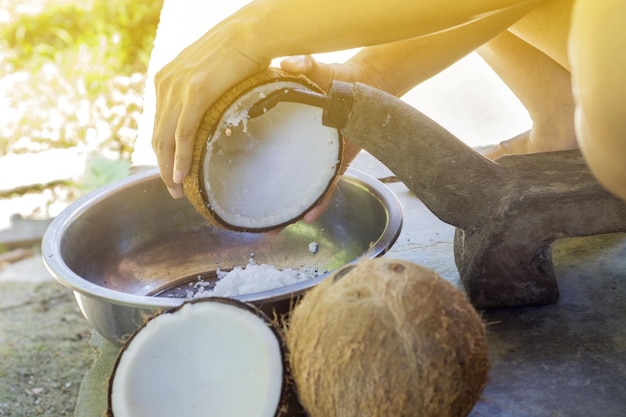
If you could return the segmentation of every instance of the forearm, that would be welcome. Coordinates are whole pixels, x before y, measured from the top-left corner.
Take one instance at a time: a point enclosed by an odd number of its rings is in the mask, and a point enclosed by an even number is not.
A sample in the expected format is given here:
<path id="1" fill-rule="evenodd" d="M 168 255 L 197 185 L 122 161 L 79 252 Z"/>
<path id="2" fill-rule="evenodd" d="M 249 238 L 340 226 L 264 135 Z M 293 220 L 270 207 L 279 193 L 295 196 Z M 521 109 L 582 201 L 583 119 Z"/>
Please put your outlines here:
<path id="1" fill-rule="evenodd" d="M 370 82 L 373 86 L 398 96 L 402 95 L 418 84 L 438 73 L 474 50 L 509 27 L 532 9 L 532 5 L 522 4 L 487 16 L 462 26 L 430 35 L 393 43 L 369 47 L 365 48 L 353 57 L 350 61 L 365 69 L 371 78 Z"/>
<path id="2" fill-rule="evenodd" d="M 258 61 L 284 56 L 324 52 L 380 44 L 418 37 L 458 27 L 510 9 L 524 8 L 530 10 L 544 0 L 460 0 L 420 1 L 390 0 L 382 2 L 378 0 L 364 0 L 358 3 L 333 0 L 256 0 L 222 23 L 236 25 L 241 47 L 246 49 L 246 45 L 254 45 L 249 52 Z"/>

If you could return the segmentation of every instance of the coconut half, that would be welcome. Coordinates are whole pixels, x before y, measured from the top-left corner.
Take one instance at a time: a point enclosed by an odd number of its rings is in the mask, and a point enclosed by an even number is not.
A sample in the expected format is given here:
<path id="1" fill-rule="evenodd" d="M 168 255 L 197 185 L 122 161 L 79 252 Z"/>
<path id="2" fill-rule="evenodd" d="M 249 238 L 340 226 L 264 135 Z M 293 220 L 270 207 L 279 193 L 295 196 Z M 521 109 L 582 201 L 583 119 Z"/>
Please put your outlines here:
<path id="1" fill-rule="evenodd" d="M 109 417 L 136 417 L 140 416 L 161 417 L 192 417 L 209 415 L 213 417 L 273 417 L 282 414 L 286 401 L 285 376 L 283 347 L 278 329 L 272 326 L 266 316 L 254 307 L 235 300 L 214 298 L 184 304 L 180 307 L 152 318 L 127 341 L 117 359 L 109 388 Z"/>
<path id="2" fill-rule="evenodd" d="M 251 77 L 224 94 L 206 113 L 197 134 L 191 171 L 184 183 L 185 194 L 199 212 L 210 221 L 234 230 L 264 231 L 284 226 L 300 218 L 321 199 L 338 175 L 342 153 L 342 139 L 339 130 L 322 125 L 322 108 L 304 104 L 282 102 L 258 117 L 248 119 L 248 108 L 274 91 L 282 89 L 300 89 L 321 92 L 320 88 L 302 76 L 271 69 Z"/>

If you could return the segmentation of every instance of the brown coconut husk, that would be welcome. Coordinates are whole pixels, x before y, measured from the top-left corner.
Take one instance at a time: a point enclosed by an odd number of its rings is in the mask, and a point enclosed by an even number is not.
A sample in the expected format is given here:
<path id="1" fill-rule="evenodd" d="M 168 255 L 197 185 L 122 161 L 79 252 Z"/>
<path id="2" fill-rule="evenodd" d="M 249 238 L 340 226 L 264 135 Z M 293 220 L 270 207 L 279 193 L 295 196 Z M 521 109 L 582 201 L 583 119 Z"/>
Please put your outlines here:
<path id="1" fill-rule="evenodd" d="M 307 293 L 293 311 L 286 336 L 292 374 L 301 403 L 311 417 L 333 416 L 350 417 L 386 417 L 395 416 L 444 417 L 466 416 L 479 398 L 486 383 L 489 366 L 485 330 L 481 319 L 462 292 L 430 270 L 405 260 L 379 258 L 374 260 L 365 260 L 340 270 Z"/>
<path id="2" fill-rule="evenodd" d="M 206 156 L 207 146 L 207 139 L 213 135 L 217 125 L 225 111 L 235 103 L 243 95 L 250 90 L 260 85 L 281 81 L 291 81 L 299 83 L 312 91 L 321 93 L 325 92 L 319 86 L 303 75 L 291 73 L 275 68 L 269 68 L 247 78 L 224 93 L 217 101 L 212 104 L 203 117 L 197 131 L 189 174 L 185 179 L 183 183 L 184 194 L 198 212 L 212 225 L 238 230 L 239 229 L 221 221 L 211 209 L 204 187 L 202 177 L 202 162 Z M 340 149 L 339 160 L 335 176 L 328 186 L 327 191 L 339 174 L 342 156 L 342 149 Z M 244 231 L 260 232 L 273 229 L 264 228 L 258 230 L 248 229 Z M 286 224 L 298 219 L 289 219 Z M 280 227 L 286 225 L 282 224 L 275 227 Z M 300 217 L 304 217 L 305 211 Z M 324 196 L 322 194 L 318 201 Z"/>

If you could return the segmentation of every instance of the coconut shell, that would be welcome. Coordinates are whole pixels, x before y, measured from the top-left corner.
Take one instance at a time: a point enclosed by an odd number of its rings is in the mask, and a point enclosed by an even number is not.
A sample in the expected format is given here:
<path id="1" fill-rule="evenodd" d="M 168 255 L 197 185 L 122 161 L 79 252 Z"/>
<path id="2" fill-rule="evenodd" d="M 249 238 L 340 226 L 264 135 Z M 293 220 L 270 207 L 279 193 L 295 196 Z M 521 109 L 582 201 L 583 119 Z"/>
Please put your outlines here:
<path id="1" fill-rule="evenodd" d="M 472 409 L 486 383 L 489 366 L 485 329 L 481 319 L 462 292 L 430 270 L 405 260 L 378 258 L 340 269 L 306 294 L 293 311 L 286 337 L 293 379 L 302 405 L 311 417 L 339 416 L 344 417 L 386 417 L 395 416 L 444 417 L 466 416 Z"/>
<path id="2" fill-rule="evenodd" d="M 288 361 L 286 360 L 283 328 L 276 319 L 272 320 L 261 310 L 252 304 L 229 298 L 211 297 L 212 298 L 199 299 L 185 302 L 179 306 L 146 318 L 144 324 L 131 335 L 124 343 L 115 361 L 109 383 L 107 397 L 107 417 L 116 417 L 113 410 L 113 390 L 118 368 L 124 355 L 136 339 L 152 320 L 159 319 L 162 315 L 177 314 L 188 305 L 202 303 L 219 303 L 232 306 L 255 315 L 265 322 L 276 338 L 281 352 L 283 370 L 282 381 L 277 381 L 281 386 L 280 400 L 273 417 L 282 417 L 302 415 L 302 409 L 293 392 L 292 388 L 293 384 L 288 367 Z M 177 342 L 181 348 L 181 352 L 185 352 L 184 345 L 189 342 L 185 339 Z M 154 366 L 181 366 L 176 363 L 158 363 Z M 160 401 L 171 401 L 165 398 L 155 399 L 155 405 Z M 179 381 L 179 385 L 183 386 L 185 381 Z M 205 411 L 210 414 L 210 409 Z M 180 404 L 181 408 L 186 404 Z"/>
<path id="3" fill-rule="evenodd" d="M 234 86 L 223 94 L 217 101 L 213 103 L 203 116 L 196 135 L 190 170 L 183 183 L 184 194 L 198 212 L 212 225 L 238 230 L 239 228 L 226 223 L 219 218 L 211 208 L 203 183 L 202 174 L 202 166 L 207 150 L 207 140 L 213 135 L 217 125 L 225 112 L 236 103 L 239 98 L 252 89 L 260 85 L 283 81 L 290 81 L 299 83 L 304 87 L 315 92 L 323 93 L 322 89 L 306 77 L 300 74 L 289 73 L 275 68 L 268 69 L 253 75 Z M 267 228 L 261 228 L 257 230 L 249 227 L 243 231 L 256 232 L 266 231 L 276 227 L 281 227 L 304 216 L 305 212 L 297 218 L 291 219 L 286 223 Z M 339 174 L 342 156 L 342 143 L 338 157 L 339 161 L 333 179 L 329 182 L 327 190 L 336 179 Z M 324 196 L 320 195 L 320 199 Z"/>

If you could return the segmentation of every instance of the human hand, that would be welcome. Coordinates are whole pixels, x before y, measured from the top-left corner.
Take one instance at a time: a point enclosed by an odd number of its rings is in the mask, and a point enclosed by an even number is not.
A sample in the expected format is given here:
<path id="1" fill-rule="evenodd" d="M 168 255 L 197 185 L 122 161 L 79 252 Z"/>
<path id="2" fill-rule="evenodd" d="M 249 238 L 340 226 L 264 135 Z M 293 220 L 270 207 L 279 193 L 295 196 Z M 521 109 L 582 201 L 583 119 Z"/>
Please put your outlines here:
<path id="1" fill-rule="evenodd" d="M 155 122 L 152 143 L 157 159 L 162 179 L 173 198 L 181 198 L 183 194 L 182 184 L 190 169 L 196 133 L 204 113 L 226 90 L 247 77 L 269 66 L 269 60 L 263 59 L 240 49 L 241 43 L 229 37 L 236 31 L 231 31 L 224 25 L 208 33 L 184 50 L 155 76 L 156 100 Z"/>
<path id="2" fill-rule="evenodd" d="M 343 63 L 336 63 L 330 64 L 319 62 L 313 57 L 309 55 L 299 55 L 286 58 L 280 62 L 281 69 L 290 72 L 303 74 L 327 92 L 334 80 L 349 82 L 360 82 L 374 86 L 373 73 L 361 64 L 356 62 L 350 61 Z"/>

